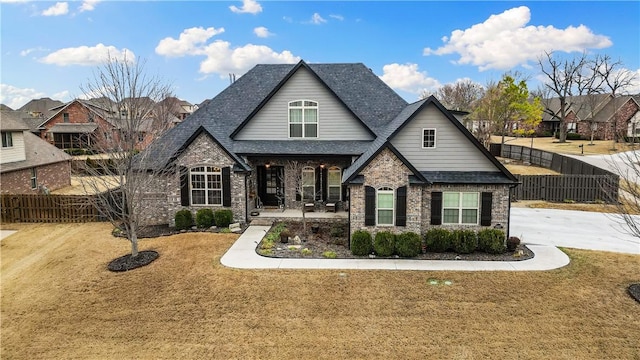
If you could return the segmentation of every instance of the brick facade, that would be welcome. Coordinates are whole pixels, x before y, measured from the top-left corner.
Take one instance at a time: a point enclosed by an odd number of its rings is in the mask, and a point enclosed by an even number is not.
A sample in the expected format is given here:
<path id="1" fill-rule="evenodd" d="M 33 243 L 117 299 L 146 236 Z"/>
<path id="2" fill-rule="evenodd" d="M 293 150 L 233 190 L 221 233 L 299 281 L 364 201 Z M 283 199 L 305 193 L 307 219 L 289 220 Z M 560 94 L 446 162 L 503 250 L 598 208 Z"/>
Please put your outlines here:
<path id="1" fill-rule="evenodd" d="M 433 226 L 451 229 L 459 228 L 477 230 L 488 227 L 477 225 L 431 225 L 431 192 L 442 192 L 450 191 L 463 192 L 489 192 L 493 193 L 491 227 L 503 228 L 506 232 L 509 225 L 510 191 L 508 185 L 409 185 L 408 176 L 412 174 L 407 167 L 389 150 L 385 149 L 362 170 L 360 174 L 364 176 L 364 185 L 351 185 L 350 190 L 351 212 L 350 210 L 351 233 L 360 230 L 366 230 L 374 235 L 379 231 L 390 231 L 396 233 L 411 231 L 422 235 Z M 394 189 L 407 185 L 407 222 L 405 227 L 393 226 L 365 226 L 365 201 L 364 186 L 370 186 L 376 188 L 385 186 Z"/>
<path id="2" fill-rule="evenodd" d="M 624 139 L 627 135 L 629 121 L 640 109 L 637 103 L 631 99 L 628 99 L 619 109 L 616 115 L 615 115 L 606 122 L 597 122 L 595 126 L 594 135 L 594 140 L 603 140 Z M 590 123 L 586 121 L 581 121 L 578 125 L 578 133 L 589 140 L 591 135 L 590 128 Z M 615 121 L 615 128 L 613 125 Z M 610 101 L 616 101 L 615 99 Z"/>
<path id="3" fill-rule="evenodd" d="M 50 143 L 55 145 L 53 134 L 48 131 L 57 124 L 65 123 L 65 114 L 68 114 L 68 123 L 73 124 L 86 124 L 95 123 L 98 127 L 94 132 L 99 132 L 98 141 L 107 141 L 101 134 L 107 132 L 112 136 L 117 136 L 113 131 L 114 127 L 109 123 L 96 114 L 91 112 L 87 108 L 77 101 L 74 102 L 53 116 L 44 125 L 45 130 L 41 131 L 41 137 Z M 106 144 L 100 144 L 101 148 Z"/>
<path id="4" fill-rule="evenodd" d="M 179 167 L 192 168 L 198 166 L 212 166 L 220 168 L 231 167 L 236 163 L 226 153 L 210 136 L 201 133 L 175 161 L 175 166 L 173 171 L 157 177 L 154 181 L 150 181 L 146 184 L 143 197 L 145 202 L 142 219 L 144 225 L 163 224 L 175 225 L 175 213 L 184 208 L 188 208 L 195 214 L 199 209 L 210 208 L 215 211 L 226 207 L 209 205 L 181 206 L 180 176 Z M 247 195 L 245 189 L 245 174 L 231 171 L 231 206 L 226 208 L 233 210 L 234 221 L 246 222 L 246 211 Z"/>
<path id="5" fill-rule="evenodd" d="M 71 185 L 71 166 L 70 160 L 36 167 L 37 180 L 37 184 L 45 187 L 50 191 L 56 190 Z M 17 170 L 0 174 L 0 193 L 5 194 L 36 194 L 41 192 L 38 188 L 32 190 L 31 183 L 31 168 Z"/>

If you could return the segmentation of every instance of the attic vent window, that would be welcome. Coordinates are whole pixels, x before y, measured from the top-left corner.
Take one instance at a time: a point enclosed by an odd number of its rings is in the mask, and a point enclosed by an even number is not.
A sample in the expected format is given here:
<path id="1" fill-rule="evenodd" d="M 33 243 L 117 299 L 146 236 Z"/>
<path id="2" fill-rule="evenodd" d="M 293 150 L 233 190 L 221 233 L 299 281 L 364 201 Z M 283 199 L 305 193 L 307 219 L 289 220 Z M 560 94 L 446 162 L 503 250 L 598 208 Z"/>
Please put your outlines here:
<path id="1" fill-rule="evenodd" d="M 318 103 L 314 101 L 304 100 L 299 100 L 295 101 L 289 102 L 289 138 L 318 138 Z"/>

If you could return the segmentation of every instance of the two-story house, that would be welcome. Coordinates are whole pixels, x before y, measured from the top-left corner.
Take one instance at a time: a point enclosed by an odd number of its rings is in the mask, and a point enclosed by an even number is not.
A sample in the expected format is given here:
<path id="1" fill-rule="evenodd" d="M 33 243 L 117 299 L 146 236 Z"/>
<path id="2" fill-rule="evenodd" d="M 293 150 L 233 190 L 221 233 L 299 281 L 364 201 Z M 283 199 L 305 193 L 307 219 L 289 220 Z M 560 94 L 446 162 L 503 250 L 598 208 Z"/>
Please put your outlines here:
<path id="1" fill-rule="evenodd" d="M 22 111 L 1 111 L 0 116 L 0 129 L 2 137 L 2 146 L 0 150 L 0 193 L 5 194 L 27 194 L 50 190 L 54 190 L 71 185 L 71 157 L 30 132 L 28 126 L 21 121 Z"/>
<path id="2" fill-rule="evenodd" d="M 509 228 L 510 189 L 518 182 L 471 134 L 460 122 L 433 97 L 409 104 L 363 64 L 308 64 L 302 61 L 298 64 L 258 65 L 148 147 L 140 158 L 147 160 L 141 168 L 166 171 L 147 182 L 144 222 L 151 224 L 172 224 L 175 213 L 180 209 L 229 208 L 237 221 L 249 221 L 253 210 L 267 207 L 300 208 L 305 204 L 339 203 L 348 213 L 351 231 L 360 229 L 423 232 L 432 226 L 461 227 L 475 229 L 486 227 Z M 301 178 L 302 189 L 296 184 Z"/>

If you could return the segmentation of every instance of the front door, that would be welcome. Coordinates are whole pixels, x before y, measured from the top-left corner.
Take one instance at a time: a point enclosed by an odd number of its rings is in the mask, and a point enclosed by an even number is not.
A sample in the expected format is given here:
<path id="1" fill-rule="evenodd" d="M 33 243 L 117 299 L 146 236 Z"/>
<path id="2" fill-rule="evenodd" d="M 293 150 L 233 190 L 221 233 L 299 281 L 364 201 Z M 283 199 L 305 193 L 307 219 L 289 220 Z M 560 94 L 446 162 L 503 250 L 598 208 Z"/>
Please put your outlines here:
<path id="1" fill-rule="evenodd" d="M 284 166 L 269 166 L 271 167 L 260 166 L 258 169 L 258 195 L 264 206 L 279 206 L 284 203 Z"/>

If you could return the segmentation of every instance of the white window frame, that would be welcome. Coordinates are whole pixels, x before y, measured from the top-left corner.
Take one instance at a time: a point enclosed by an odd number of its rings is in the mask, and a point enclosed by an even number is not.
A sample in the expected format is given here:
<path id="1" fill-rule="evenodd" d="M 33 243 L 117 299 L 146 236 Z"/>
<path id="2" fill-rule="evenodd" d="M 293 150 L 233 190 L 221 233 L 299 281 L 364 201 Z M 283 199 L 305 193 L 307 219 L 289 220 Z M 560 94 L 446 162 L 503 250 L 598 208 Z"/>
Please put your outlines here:
<path id="1" fill-rule="evenodd" d="M 70 114 L 67 112 L 63 112 L 63 123 L 70 123 Z"/>
<path id="2" fill-rule="evenodd" d="M 568 123 L 567 124 L 567 133 L 576 133 L 577 131 L 577 123 L 575 122 L 570 122 Z"/>
<path id="3" fill-rule="evenodd" d="M 376 205 L 376 226 L 395 226 L 395 192 L 392 188 L 388 187 L 381 187 L 376 190 L 376 199 L 375 197 Z M 379 196 L 382 195 L 391 195 L 392 201 L 392 206 L 389 208 L 381 208 L 379 202 Z M 379 219 L 379 214 L 381 210 L 384 211 L 391 211 L 391 223 L 381 223 Z"/>
<path id="4" fill-rule="evenodd" d="M 198 166 L 192 167 L 189 171 L 189 188 L 190 204 L 193 206 L 223 206 L 223 188 L 222 169 L 218 167 L 202 165 L 204 166 Z M 204 203 L 194 203 L 194 191 L 204 191 Z M 194 176 L 204 176 L 204 187 L 200 188 L 194 188 Z M 219 193 L 219 203 L 213 202 L 213 199 L 209 199 L 209 192 L 211 191 Z M 220 186 L 216 187 L 210 186 L 209 177 L 211 177 L 211 183 L 215 182 L 215 178 L 217 175 Z"/>
<path id="5" fill-rule="evenodd" d="M 340 167 L 334 166 L 335 167 L 331 167 L 328 169 L 327 178 L 327 199 L 331 201 L 341 201 L 342 189 L 341 177 L 342 175 L 342 170 Z M 332 184 L 330 180 L 331 180 L 331 173 L 336 173 L 337 171 L 338 177 L 338 183 L 336 184 Z M 330 197 L 331 193 L 331 188 L 337 188 L 338 190 L 338 197 L 336 198 L 332 198 Z"/>
<path id="6" fill-rule="evenodd" d="M 319 103 L 313 100 L 295 100 L 288 103 L 288 137 L 294 139 L 319 139 Z M 296 122 L 294 124 L 291 120 L 291 110 L 301 110 L 302 117 L 302 121 L 300 123 Z M 315 109 L 316 113 L 315 122 L 307 122 L 305 115 L 305 110 L 311 110 Z M 306 124 L 315 124 L 316 130 L 316 136 L 307 136 L 306 131 Z M 301 136 L 292 136 L 291 131 L 291 125 L 301 125 L 302 129 Z M 297 105 L 298 102 L 301 105 Z"/>
<path id="7" fill-rule="evenodd" d="M 480 217 L 480 192 L 462 192 L 450 191 L 448 192 L 443 192 L 442 215 L 442 224 L 472 225 L 478 225 Z M 476 210 L 476 221 L 473 223 L 463 223 L 463 210 Z M 476 206 L 463 206 L 463 200 L 464 194 L 472 194 L 476 195 Z M 454 207 L 450 207 L 446 206 L 446 194 L 458 194 L 458 205 Z M 445 210 L 458 210 L 458 222 L 446 222 Z"/>
<path id="8" fill-rule="evenodd" d="M 30 172 L 31 178 L 30 176 L 31 185 L 31 189 L 36 189 L 38 188 L 37 181 L 37 169 L 34 167 L 32 167 Z"/>
<path id="9" fill-rule="evenodd" d="M 432 149 L 436 148 L 437 142 L 437 132 L 436 128 L 423 128 L 422 131 L 422 141 L 421 145 L 423 149 Z M 426 131 L 433 131 L 433 146 L 425 146 Z"/>
<path id="10" fill-rule="evenodd" d="M 11 132 L 1 132 L 2 140 L 2 148 L 12 148 L 13 146 L 13 137 Z"/>
<path id="11" fill-rule="evenodd" d="M 301 182 L 302 192 L 301 197 L 302 201 L 309 201 L 314 202 L 316 197 L 316 173 L 314 167 L 303 167 L 301 175 Z M 305 184 L 305 173 L 310 174 L 310 178 L 312 179 L 311 184 Z M 307 192 L 304 188 L 311 188 L 312 190 L 311 195 L 312 193 L 312 198 L 306 198 L 305 195 Z"/>

